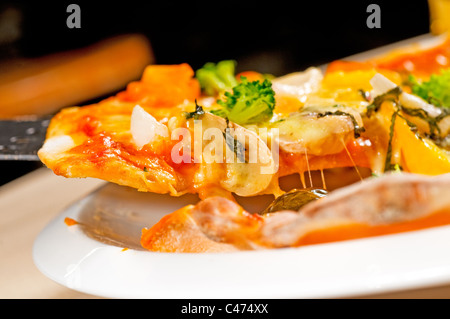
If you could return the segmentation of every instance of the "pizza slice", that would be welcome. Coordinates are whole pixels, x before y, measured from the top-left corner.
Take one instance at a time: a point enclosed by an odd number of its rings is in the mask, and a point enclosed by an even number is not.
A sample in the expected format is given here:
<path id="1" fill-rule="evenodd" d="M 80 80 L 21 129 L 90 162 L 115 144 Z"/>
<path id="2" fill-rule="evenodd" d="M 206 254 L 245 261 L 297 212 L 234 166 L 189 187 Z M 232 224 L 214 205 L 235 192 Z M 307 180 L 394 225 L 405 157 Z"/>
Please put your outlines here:
<path id="1" fill-rule="evenodd" d="M 214 195 L 229 197 L 233 194 L 248 196 L 263 194 L 281 195 L 278 178 L 294 173 L 303 173 L 339 167 L 370 166 L 365 150 L 371 149 L 373 145 L 360 135 L 364 130 L 360 112 L 351 102 L 338 105 L 329 98 L 317 95 L 314 103 L 305 103 L 308 98 L 318 94 L 323 76 L 319 70 L 314 68 L 307 71 L 270 80 L 255 71 L 234 75 L 234 61 L 224 61 L 213 66 L 207 65 L 196 73 L 186 64 L 165 66 L 155 65 L 147 67 L 141 80 L 129 84 L 126 91 L 93 105 L 63 109 L 51 121 L 45 143 L 38 154 L 43 162 L 57 174 L 67 177 L 94 177 L 145 191 L 170 194 L 177 196 L 187 193 L 198 193 L 202 199 Z M 218 74 L 232 81 L 220 87 L 223 81 Z M 326 103 L 316 104 L 319 100 Z"/>

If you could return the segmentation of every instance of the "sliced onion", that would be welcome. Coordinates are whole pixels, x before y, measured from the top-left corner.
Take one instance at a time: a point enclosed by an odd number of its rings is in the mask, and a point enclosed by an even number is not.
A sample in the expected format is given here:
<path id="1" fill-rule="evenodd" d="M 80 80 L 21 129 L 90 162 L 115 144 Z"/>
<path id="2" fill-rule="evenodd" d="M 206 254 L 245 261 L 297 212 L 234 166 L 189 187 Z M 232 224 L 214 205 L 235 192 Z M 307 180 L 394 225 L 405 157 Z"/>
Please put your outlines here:
<path id="1" fill-rule="evenodd" d="M 161 137 L 168 137 L 169 135 L 167 126 L 159 122 L 151 115 L 147 112 L 140 106 L 136 105 L 133 110 L 131 118 L 130 130 L 135 144 L 138 148 L 142 148 L 144 145 L 148 144 Z"/>
<path id="2" fill-rule="evenodd" d="M 55 136 L 47 139 L 43 145 L 41 149 L 42 152 L 50 154 L 58 154 L 63 153 L 68 150 L 74 147 L 76 145 L 75 144 L 71 136 L 67 135 L 61 135 L 59 136 Z"/>
<path id="3" fill-rule="evenodd" d="M 417 96 L 403 92 L 399 97 L 399 100 L 405 107 L 412 108 L 422 109 L 427 112 L 429 116 L 435 117 L 441 114 L 441 110 L 438 108 L 428 103 L 421 98 Z"/>
<path id="4" fill-rule="evenodd" d="M 302 72 L 297 72 L 286 75 L 272 80 L 272 87 L 276 94 L 280 95 L 296 97 L 300 97 L 311 93 L 316 91 L 320 86 L 320 84 L 323 79 L 323 75 L 320 69 L 311 67 Z"/>
<path id="5" fill-rule="evenodd" d="M 383 94 L 397 87 L 397 85 L 393 82 L 381 74 L 380 73 L 376 73 L 372 78 L 370 81 L 371 86 L 372 84 L 373 90 L 371 96 L 375 97 Z"/>
<path id="6" fill-rule="evenodd" d="M 427 112 L 430 116 L 435 117 L 441 114 L 441 110 L 433 105 L 428 103 L 420 97 L 404 92 L 399 95 L 399 100 L 402 105 L 408 108 L 422 109 Z M 373 88 L 373 93 L 372 91 L 374 97 L 385 93 L 392 89 L 394 89 L 397 85 L 381 74 L 377 73 L 370 81 Z"/>

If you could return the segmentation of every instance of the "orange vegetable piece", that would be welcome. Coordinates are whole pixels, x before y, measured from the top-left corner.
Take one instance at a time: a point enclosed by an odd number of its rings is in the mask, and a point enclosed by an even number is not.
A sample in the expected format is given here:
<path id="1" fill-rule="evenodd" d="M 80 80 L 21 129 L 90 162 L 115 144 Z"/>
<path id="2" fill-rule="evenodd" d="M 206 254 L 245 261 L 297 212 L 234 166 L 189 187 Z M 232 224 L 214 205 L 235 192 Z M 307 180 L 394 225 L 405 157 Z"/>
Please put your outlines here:
<path id="1" fill-rule="evenodd" d="M 450 159 L 445 152 L 430 140 L 417 136 L 416 133 L 411 130 L 405 119 L 398 116 L 396 117 L 394 129 L 394 137 L 392 143 L 392 148 L 401 150 L 401 165 L 405 171 L 412 173 L 428 175 L 438 175 L 448 173 L 450 173 Z M 386 122 L 391 121 L 391 117 L 394 111 L 394 108 L 391 102 L 384 102 L 380 110 L 380 114 L 384 117 Z"/>
<path id="2" fill-rule="evenodd" d="M 450 160 L 444 151 L 437 146 L 432 142 L 425 139 L 421 139 L 413 132 L 411 130 L 405 120 L 397 117 L 395 125 L 395 131 L 396 143 L 400 144 L 405 169 L 414 173 L 430 175 L 436 175 L 450 173 Z"/>
<path id="3" fill-rule="evenodd" d="M 124 101 L 133 102 L 152 107 L 171 107 L 179 105 L 187 100 L 192 101 L 200 96 L 200 86 L 198 82 L 194 77 L 194 71 L 187 63 L 176 65 L 153 65 L 147 66 L 140 81 L 135 81 L 128 84 L 126 91 L 119 93 L 118 98 Z"/>

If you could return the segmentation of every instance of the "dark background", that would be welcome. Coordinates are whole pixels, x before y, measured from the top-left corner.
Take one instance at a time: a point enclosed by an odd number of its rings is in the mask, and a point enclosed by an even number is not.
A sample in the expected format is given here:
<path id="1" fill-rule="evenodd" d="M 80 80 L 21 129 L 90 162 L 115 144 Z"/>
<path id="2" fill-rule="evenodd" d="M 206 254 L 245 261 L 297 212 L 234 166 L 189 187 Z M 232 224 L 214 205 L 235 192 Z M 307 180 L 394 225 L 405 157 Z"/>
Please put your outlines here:
<path id="1" fill-rule="evenodd" d="M 37 56 L 87 45 L 109 36 L 123 33 L 138 32 L 147 35 L 152 44 L 158 63 L 174 63 L 189 62 L 193 68 L 201 67 L 205 62 L 231 58 L 238 60 L 240 68 L 254 67 L 263 72 L 287 72 L 349 55 L 428 32 L 429 28 L 428 4 L 426 0 L 418 1 L 393 1 L 365 0 L 343 1 L 237 1 L 231 0 L 223 2 L 205 1 L 137 1 L 129 0 L 112 2 L 100 1 L 81 1 L 74 0 L 49 2 L 41 1 L 7 1 L 0 5 L 0 10 L 11 6 L 21 12 L 21 36 L 17 40 L 2 47 L 1 54 L 3 58 L 15 55 Z M 77 3 L 81 9 L 81 29 L 70 29 L 66 27 L 66 8 L 71 3 Z M 381 29 L 369 29 L 366 25 L 367 7 L 371 2 L 381 6 Z"/>
<path id="2" fill-rule="evenodd" d="M 261 72 L 279 75 L 316 65 L 429 32 L 429 14 L 427 1 L 381 1 L 377 0 L 341 1 L 217 1 L 135 1 L 129 0 L 117 2 L 72 0 L 68 1 L 1 1 L 0 6 L 0 62 L 5 63 L 17 57 L 37 57 L 51 53 L 83 47 L 110 36 L 135 32 L 145 34 L 151 42 L 157 63 L 168 64 L 187 62 L 196 70 L 206 62 L 216 62 L 223 59 L 235 59 L 238 63 L 238 71 L 253 69 Z M 37 167 L 39 163 L 15 162 L 0 162 L 0 185 Z M 65 25 L 68 14 L 65 9 L 71 3 L 77 3 L 81 9 L 81 29 L 70 29 Z M 370 13 L 365 12 L 371 2 L 381 6 L 381 29 L 369 29 L 365 23 Z"/>

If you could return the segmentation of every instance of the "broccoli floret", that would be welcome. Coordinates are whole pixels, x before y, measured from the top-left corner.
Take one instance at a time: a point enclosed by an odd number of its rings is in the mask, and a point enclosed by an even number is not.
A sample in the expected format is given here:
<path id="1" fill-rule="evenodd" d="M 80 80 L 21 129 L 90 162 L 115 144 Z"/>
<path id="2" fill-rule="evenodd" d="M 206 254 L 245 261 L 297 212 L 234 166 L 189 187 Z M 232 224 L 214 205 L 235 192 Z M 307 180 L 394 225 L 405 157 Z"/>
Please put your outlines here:
<path id="1" fill-rule="evenodd" d="M 199 82 L 202 89 L 205 94 L 211 96 L 215 96 L 225 91 L 232 89 L 232 88 L 239 83 L 235 77 L 235 72 L 236 62 L 232 60 L 224 60 L 216 64 L 211 62 L 207 63 L 200 69 L 196 70 L 196 77 Z"/>
<path id="2" fill-rule="evenodd" d="M 435 105 L 439 107 L 450 107 L 450 69 L 442 70 L 440 74 L 434 74 L 430 76 L 429 80 L 424 82 L 420 83 L 411 75 L 409 80 L 410 80 L 412 92 L 416 95 L 422 98 L 430 103 Z"/>
<path id="3" fill-rule="evenodd" d="M 258 81 L 260 80 L 249 82 L 245 77 L 241 77 L 240 83 L 234 87 L 233 86 L 232 92 L 225 92 L 224 96 L 226 100 L 219 100 L 218 103 L 223 108 L 212 112 L 218 115 L 227 118 L 231 121 L 242 125 L 260 123 L 271 119 L 273 115 L 273 110 L 275 106 L 275 93 L 272 88 L 272 84 L 267 78 L 262 82 Z"/>

